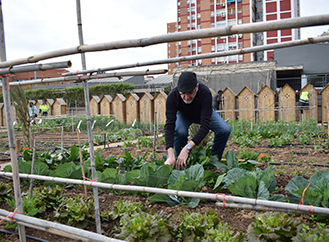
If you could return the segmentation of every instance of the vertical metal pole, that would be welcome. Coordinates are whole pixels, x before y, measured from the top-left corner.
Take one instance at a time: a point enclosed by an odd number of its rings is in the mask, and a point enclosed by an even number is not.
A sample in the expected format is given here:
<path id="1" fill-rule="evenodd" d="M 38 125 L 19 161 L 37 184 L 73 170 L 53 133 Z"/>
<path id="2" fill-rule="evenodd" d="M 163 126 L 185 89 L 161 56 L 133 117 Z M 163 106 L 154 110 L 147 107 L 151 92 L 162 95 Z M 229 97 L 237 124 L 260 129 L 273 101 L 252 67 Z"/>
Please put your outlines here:
<path id="1" fill-rule="evenodd" d="M 34 172 L 35 159 L 36 147 L 36 140 L 34 140 L 33 143 L 33 147 L 32 162 L 31 173 L 33 176 Z M 30 181 L 29 195 L 29 199 L 30 201 L 32 197 L 33 183 L 33 178 L 31 178 Z"/>
<path id="2" fill-rule="evenodd" d="M 83 37 L 82 24 L 81 15 L 81 11 L 80 0 L 76 0 L 77 16 L 78 31 L 79 39 L 79 43 L 80 45 L 84 45 Z M 81 53 L 81 57 L 82 65 L 83 70 L 86 70 L 86 66 L 85 53 Z"/>
<path id="3" fill-rule="evenodd" d="M 157 112 L 154 112 L 154 134 L 153 149 L 153 159 L 155 159 L 155 155 L 156 139 L 156 135 L 157 131 L 156 127 L 158 126 L 156 126 L 157 120 Z"/>
<path id="4" fill-rule="evenodd" d="M 15 138 L 13 125 L 12 112 L 10 100 L 8 77 L 2 77 L 2 87 L 4 104 L 5 108 L 5 112 L 8 136 L 10 152 L 12 170 L 13 176 L 14 190 L 15 198 L 16 212 L 19 213 L 23 213 L 21 196 L 20 185 L 19 173 L 18 168 L 16 148 L 15 142 Z M 19 225 L 18 224 L 20 241 L 24 242 L 26 241 L 25 232 L 25 227 L 21 225 Z"/>
<path id="5" fill-rule="evenodd" d="M 11 104 L 10 100 L 9 85 L 9 80 L 7 76 L 2 76 L 2 85 L 3 99 L 5 108 L 5 112 L 7 128 L 9 144 L 11 161 L 14 189 L 15 200 L 16 210 L 17 213 L 23 213 L 21 196 L 20 185 L 19 173 L 18 169 L 17 156 L 15 142 L 15 138 L 13 124 Z M 2 6 L 2 1 L 0 0 L 0 58 L 1 62 L 6 61 L 6 53 L 4 33 L 3 23 Z M 21 242 L 26 242 L 25 226 L 21 225 L 18 225 L 19 238 Z"/>
<path id="6" fill-rule="evenodd" d="M 61 127 L 61 146 L 62 152 L 64 150 L 64 146 L 63 142 L 64 138 L 64 128 L 62 124 Z"/>
<path id="7" fill-rule="evenodd" d="M 93 138 L 91 126 L 90 104 L 89 101 L 89 91 L 88 82 L 87 79 L 84 83 L 85 104 L 86 108 L 87 126 L 88 133 L 89 147 L 91 166 L 92 174 L 92 178 L 93 180 L 97 179 L 95 164 L 94 147 L 93 142 Z M 97 233 L 101 234 L 101 227 L 99 209 L 98 189 L 97 187 L 93 187 L 94 202 L 95 208 L 95 213 L 96 229 Z M 79 36 L 79 44 L 82 45 L 84 44 L 83 39 L 82 28 L 81 13 L 80 4 L 80 0 L 76 0 L 77 10 L 77 17 Z M 84 53 L 81 53 L 82 66 L 83 70 L 86 70 L 86 66 L 85 55 Z"/>
<path id="8" fill-rule="evenodd" d="M 32 146 L 32 138 L 31 127 L 29 124 L 29 131 L 28 129 L 29 135 L 29 147 L 31 150 Z"/>

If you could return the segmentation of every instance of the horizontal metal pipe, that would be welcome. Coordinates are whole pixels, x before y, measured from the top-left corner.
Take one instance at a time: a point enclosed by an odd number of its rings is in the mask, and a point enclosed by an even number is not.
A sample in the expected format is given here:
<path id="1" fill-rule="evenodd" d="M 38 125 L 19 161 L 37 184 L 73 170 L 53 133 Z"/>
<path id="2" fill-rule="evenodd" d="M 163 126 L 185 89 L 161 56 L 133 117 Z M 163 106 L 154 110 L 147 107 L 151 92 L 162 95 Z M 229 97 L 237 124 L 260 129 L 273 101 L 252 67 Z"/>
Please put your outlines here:
<path id="1" fill-rule="evenodd" d="M 4 69 L 0 69 L 0 75 L 8 74 L 25 72 L 36 71 L 42 71 L 54 69 L 64 68 L 68 68 L 72 66 L 72 65 L 71 61 L 64 61 L 62 62 L 58 62 L 41 64 L 37 64 L 20 66 L 9 67 Z"/>
<path id="2" fill-rule="evenodd" d="M 75 76 L 60 77 L 52 78 L 40 79 L 24 81 L 10 82 L 9 85 L 12 86 L 21 86 L 34 84 L 47 83 L 59 82 L 68 81 L 83 81 L 95 79 L 99 79 L 112 77 L 116 77 L 120 78 L 124 76 L 137 76 L 152 75 L 163 74 L 167 73 L 168 70 L 164 69 L 160 69 L 158 70 L 154 70 L 126 72 L 121 72 L 107 73 L 99 74 Z M 0 87 L 2 87 L 2 84 L 0 84 Z"/>
<path id="3" fill-rule="evenodd" d="M 264 200 L 234 196 L 222 194 L 203 193 L 197 192 L 191 192 L 175 190 L 159 188 L 149 187 L 130 185 L 120 185 L 89 181 L 85 181 L 73 179 L 54 177 L 42 176 L 38 175 L 24 174 L 20 173 L 18 177 L 22 178 L 35 179 L 42 180 L 65 183 L 92 186 L 111 189 L 117 190 L 130 191 L 134 191 L 172 195 L 205 199 L 216 200 L 228 202 L 233 202 L 264 206 L 276 208 L 293 210 L 297 213 L 311 213 L 316 214 L 329 215 L 329 209 L 321 207 L 315 207 L 307 205 L 301 205 L 297 204 Z M 12 173 L 0 172 L 0 175 L 7 176 L 12 176 Z"/>
<path id="4" fill-rule="evenodd" d="M 77 239 L 78 238 L 84 238 L 83 242 L 84 241 L 96 241 L 119 242 L 123 242 L 123 240 L 113 239 L 103 235 L 88 231 L 73 227 L 57 223 L 28 216 L 16 213 L 11 217 L 15 220 L 20 221 L 26 226 L 41 229 L 45 231 L 63 236 Z M 5 210 L 0 209 L 0 215 L 6 217 L 13 213 Z M 6 221 L 12 221 L 12 218 L 7 218 Z"/>
<path id="5" fill-rule="evenodd" d="M 89 45 L 85 45 L 52 51 L 24 58 L 8 61 L 0 62 L 0 68 L 8 67 L 21 64 L 38 62 L 38 61 L 56 57 L 74 54 L 79 54 L 87 52 L 92 52 L 110 50 L 127 48 L 138 47 L 143 47 L 158 44 L 186 40 L 224 36 L 245 33 L 252 33 L 284 29 L 306 27 L 329 24 L 329 14 L 321 15 L 304 17 L 270 21 L 253 23 L 215 28 L 188 31 L 173 33 L 145 38 L 128 40 L 122 40 Z"/>
<path id="6" fill-rule="evenodd" d="M 315 43 L 319 43 L 329 41 L 329 36 L 323 36 L 319 37 L 311 38 L 300 40 L 290 41 L 271 44 L 240 49 L 236 50 L 225 51 L 213 53 L 209 53 L 190 56 L 179 57 L 175 58 L 157 60 L 144 62 L 140 62 L 131 64 L 127 64 L 109 67 L 94 69 L 86 70 L 82 70 L 78 72 L 67 72 L 62 74 L 62 76 L 67 76 L 79 74 L 84 74 L 88 73 L 101 72 L 113 70 L 125 69 L 128 68 L 146 66 L 162 64 L 174 63 L 178 62 L 196 60 L 209 58 L 222 57 L 249 53 L 261 51 L 290 47 Z"/>

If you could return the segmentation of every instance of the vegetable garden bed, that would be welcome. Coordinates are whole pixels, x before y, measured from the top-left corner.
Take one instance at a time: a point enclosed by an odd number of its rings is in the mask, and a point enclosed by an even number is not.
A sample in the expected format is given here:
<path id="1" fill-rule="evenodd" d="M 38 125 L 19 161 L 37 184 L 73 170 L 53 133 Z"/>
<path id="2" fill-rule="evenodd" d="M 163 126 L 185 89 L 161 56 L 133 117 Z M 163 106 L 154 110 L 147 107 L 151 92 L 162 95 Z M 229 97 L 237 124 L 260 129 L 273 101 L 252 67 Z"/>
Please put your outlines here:
<path id="1" fill-rule="evenodd" d="M 201 199 L 195 207 L 193 201 L 180 197 L 177 204 L 174 198 L 157 203 L 150 203 L 154 194 L 135 192 L 121 192 L 117 190 L 99 189 L 100 211 L 102 215 L 102 230 L 104 235 L 111 237 L 120 234 L 124 237 L 135 234 L 128 224 L 141 224 L 145 227 L 156 224 L 155 233 L 146 235 L 157 239 L 160 229 L 168 228 L 171 239 L 162 241 L 202 241 L 207 229 L 208 238 L 214 238 L 209 231 L 210 227 L 220 222 L 222 224 L 221 229 L 225 229 L 227 238 L 242 232 L 246 234 L 257 234 L 254 228 L 259 228 L 259 211 L 243 209 L 217 207 L 215 201 Z M 294 125 L 294 129 L 299 128 L 290 136 L 291 144 L 273 145 L 273 139 L 277 137 L 258 138 L 257 142 L 253 141 L 257 135 L 265 133 L 260 129 L 252 135 L 257 126 L 253 126 L 253 131 L 247 122 L 240 124 L 235 124 L 233 132 L 225 150 L 227 161 L 237 165 L 233 158 L 243 161 L 252 159 L 260 163 L 250 170 L 269 173 L 274 163 L 273 174 L 277 183 L 274 190 L 270 192 L 270 197 L 279 196 L 284 196 L 285 201 L 293 199 L 286 186 L 293 180 L 295 185 L 303 192 L 311 178 L 316 174 L 324 174 L 322 182 L 328 181 L 327 173 L 329 164 L 326 127 L 319 127 L 318 131 L 314 132 L 314 125 L 303 130 L 301 125 Z M 146 185 L 150 183 L 134 173 L 134 169 L 139 172 L 143 166 L 141 154 L 144 155 L 149 148 L 149 152 L 144 157 L 147 162 L 154 162 L 160 166 L 164 154 L 163 137 L 158 137 L 156 144 L 156 154 L 151 154 L 153 147 L 148 146 L 146 137 L 136 144 L 125 142 L 125 147 L 113 147 L 106 149 L 101 149 L 96 152 L 96 159 L 101 162 L 97 165 L 104 170 L 116 164 L 115 171 L 124 170 L 131 173 L 129 184 Z M 328 215 L 318 222 L 319 216 L 313 215 L 303 215 L 296 213 L 276 214 L 280 223 L 295 224 L 290 229 L 291 234 L 284 236 L 296 237 L 297 230 L 300 236 L 306 236 L 307 231 L 321 231 L 322 235 L 328 236 L 329 224 Z M 227 195 L 240 196 L 239 192 L 228 186 L 221 186 L 225 180 L 214 190 L 220 175 L 228 174 L 230 169 L 224 171 L 213 166 L 204 165 L 204 172 L 211 172 L 218 174 L 205 181 L 196 191 L 207 193 L 219 193 Z M 56 214 L 56 209 L 66 207 L 59 202 L 53 201 L 48 203 L 43 211 L 34 216 L 49 220 L 56 220 L 66 224 L 70 222 L 60 218 L 62 211 Z M 77 195 L 84 197 L 84 186 L 72 185 L 64 187 L 62 184 L 60 194 L 72 199 Z M 71 241 L 66 238 L 60 238 L 38 230 L 27 229 L 27 234 L 50 241 Z M 201 161 L 189 160 L 192 166 L 202 162 L 209 163 L 209 159 L 204 159 L 208 149 L 200 148 L 199 153 L 194 153 L 191 157 L 201 156 Z M 85 229 L 95 231 L 95 226 L 92 221 L 92 212 L 90 212 Z M 68 160 L 72 158 L 79 162 L 79 156 L 73 157 L 77 150 L 70 148 L 65 156 Z M 306 191 L 303 197 L 305 204 L 316 199 L 309 199 L 312 188 Z M 323 198 L 320 203 L 320 207 L 328 207 L 328 197 L 324 194 L 320 194 Z M 2 200 L 0 208 L 9 211 L 14 211 L 6 201 Z M 168 188 L 175 189 L 180 188 L 176 179 L 172 178 Z M 138 217 L 132 215 L 124 218 L 123 211 L 138 211 Z M 2 234 L 0 236 L 6 241 L 19 241 L 15 237 Z M 22 191 L 27 192 L 29 182 L 26 179 L 22 179 Z M 54 187 L 36 180 L 35 185 L 39 187 L 48 187 L 54 189 Z M 301 134 L 312 137 L 305 143 L 301 142 L 302 137 L 297 134 Z M 271 221 L 274 214 L 263 216 L 264 223 Z M 87 201 L 92 201 L 92 191 L 89 186 Z M 112 183 L 116 177 L 110 178 L 99 178 L 106 182 Z M 0 181 L 7 184 L 12 184 L 10 179 L 1 178 Z M 302 231 L 299 227 L 308 227 L 314 229 Z M 3 221 L 0 228 L 7 230 Z M 319 226 L 319 222 L 325 223 L 324 228 Z M 216 238 L 224 238 L 224 232 Z M 195 236 L 192 240 L 188 240 L 188 236 Z M 160 221 L 165 222 L 167 226 L 162 226 Z M 244 137 L 244 140 L 237 141 L 239 137 Z M 247 180 L 242 184 L 252 184 Z M 272 231 L 266 231 L 270 234 L 277 234 Z M 295 196 L 295 202 L 301 199 Z M 312 197 L 320 197 L 314 193 Z M 54 161 L 51 165 L 58 166 Z M 278 125 L 278 131 L 283 128 Z M 5 194 L 10 198 L 10 192 Z M 270 133 L 270 124 L 267 129 Z M 250 142 L 245 138 L 250 137 Z M 260 191 L 258 186 L 255 191 Z M 83 156 L 89 156 L 85 152 Z M 109 174 L 114 170 L 108 170 Z M 160 173 L 156 177 L 161 178 Z M 60 136 L 59 132 L 54 134 Z M 285 135 L 281 133 L 281 138 Z M 210 221 L 215 221 L 213 225 Z M 303 241 L 297 239 L 293 241 Z M 164 196 L 155 198 L 160 199 Z M 63 159 L 60 163 L 64 163 Z M 117 222 L 121 221 L 121 225 Z"/>

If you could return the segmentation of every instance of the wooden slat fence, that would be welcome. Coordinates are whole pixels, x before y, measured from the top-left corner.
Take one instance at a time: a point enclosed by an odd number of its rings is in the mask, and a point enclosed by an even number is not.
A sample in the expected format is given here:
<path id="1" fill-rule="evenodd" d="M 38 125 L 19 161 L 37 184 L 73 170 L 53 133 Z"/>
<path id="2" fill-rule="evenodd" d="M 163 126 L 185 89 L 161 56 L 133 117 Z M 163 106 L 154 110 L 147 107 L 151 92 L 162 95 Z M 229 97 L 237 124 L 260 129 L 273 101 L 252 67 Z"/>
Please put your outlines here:
<path id="1" fill-rule="evenodd" d="M 256 94 L 251 91 L 248 87 L 244 87 L 237 95 L 228 87 L 224 89 L 222 96 L 222 108 L 219 112 L 222 117 L 227 120 L 250 120 L 254 122 L 257 120 L 264 121 L 272 121 L 280 119 L 284 121 L 297 121 L 301 120 L 300 110 L 297 106 L 298 94 L 287 83 L 277 94 L 266 85 Z M 117 121 L 131 123 L 135 120 L 142 123 L 154 123 L 154 113 L 156 112 L 157 123 L 161 125 L 165 124 L 166 119 L 165 114 L 165 104 L 167 96 L 165 92 L 159 92 L 154 97 L 149 93 L 143 93 L 140 97 L 136 94 L 130 94 L 126 99 L 121 93 L 112 98 L 109 94 L 101 98 L 91 97 L 91 104 L 95 98 L 95 104 L 93 107 L 96 112 L 91 115 L 113 116 Z M 307 84 L 300 92 L 309 91 L 309 108 L 303 112 L 303 119 L 307 120 L 312 118 L 319 122 L 326 123 L 329 121 L 329 84 L 319 93 L 311 84 Z M 66 115 L 66 104 L 61 98 L 60 102 L 56 99 L 51 107 L 52 115 Z M 4 105 L 0 102 L 0 126 L 5 126 Z M 36 100 L 37 105 L 39 100 Z"/>

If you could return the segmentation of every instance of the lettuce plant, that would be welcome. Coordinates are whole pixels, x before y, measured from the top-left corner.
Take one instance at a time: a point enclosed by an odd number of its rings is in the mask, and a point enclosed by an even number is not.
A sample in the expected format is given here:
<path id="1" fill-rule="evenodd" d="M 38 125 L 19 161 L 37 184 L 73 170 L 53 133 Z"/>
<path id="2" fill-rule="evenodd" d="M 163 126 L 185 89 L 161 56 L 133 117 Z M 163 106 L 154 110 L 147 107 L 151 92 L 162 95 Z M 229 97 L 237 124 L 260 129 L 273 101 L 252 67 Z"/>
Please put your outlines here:
<path id="1" fill-rule="evenodd" d="M 302 221 L 290 218 L 287 213 L 279 212 L 271 213 L 273 212 L 267 212 L 256 215 L 252 217 L 252 221 L 248 228 L 247 233 L 247 238 L 251 241 L 269 241 L 267 242 L 276 241 L 291 241 L 291 238 L 295 237 L 301 228 L 301 222 Z"/>
<path id="2" fill-rule="evenodd" d="M 326 224 L 322 223 L 317 223 L 316 226 L 316 228 L 312 229 L 307 226 L 304 226 L 295 237 L 292 238 L 292 241 L 296 242 L 303 241 L 315 242 L 320 241 L 329 241 L 329 230 L 327 227 L 326 229 Z"/>
<path id="3" fill-rule="evenodd" d="M 67 198 L 63 200 L 59 207 L 55 212 L 55 220 L 67 225 L 76 227 L 81 228 L 86 228 L 89 224 L 94 223 L 95 217 L 95 213 L 94 204 L 92 200 L 90 200 L 86 201 L 85 199 L 80 196 L 76 196 L 73 198 Z"/>
<path id="4" fill-rule="evenodd" d="M 139 213 L 148 211 L 147 210 L 146 206 L 144 203 L 140 202 L 133 202 L 130 200 L 126 200 L 128 201 L 117 201 L 112 208 L 104 212 L 101 216 L 106 219 L 115 221 L 119 222 L 122 217 L 126 216 L 130 216 L 135 213 Z"/>
<path id="5" fill-rule="evenodd" d="M 169 215 L 161 211 L 161 212 L 157 214 L 151 209 L 150 213 L 141 212 L 137 212 L 130 215 L 123 216 L 120 220 L 120 225 L 119 229 L 120 233 L 115 234 L 115 237 L 119 239 L 123 239 L 127 241 L 134 242 L 144 241 L 149 242 L 161 241 L 162 242 L 168 242 L 172 241 L 172 236 L 169 229 L 175 227 L 169 219 L 171 215 Z"/>
<path id="6" fill-rule="evenodd" d="M 181 222 L 173 232 L 178 241 L 188 241 L 192 242 L 197 241 L 238 241 L 243 237 L 240 235 L 234 236 L 234 232 L 226 225 L 222 225 L 219 218 L 217 213 L 212 210 L 208 210 L 205 214 L 197 213 L 191 213 L 185 212 L 182 217 Z"/>

